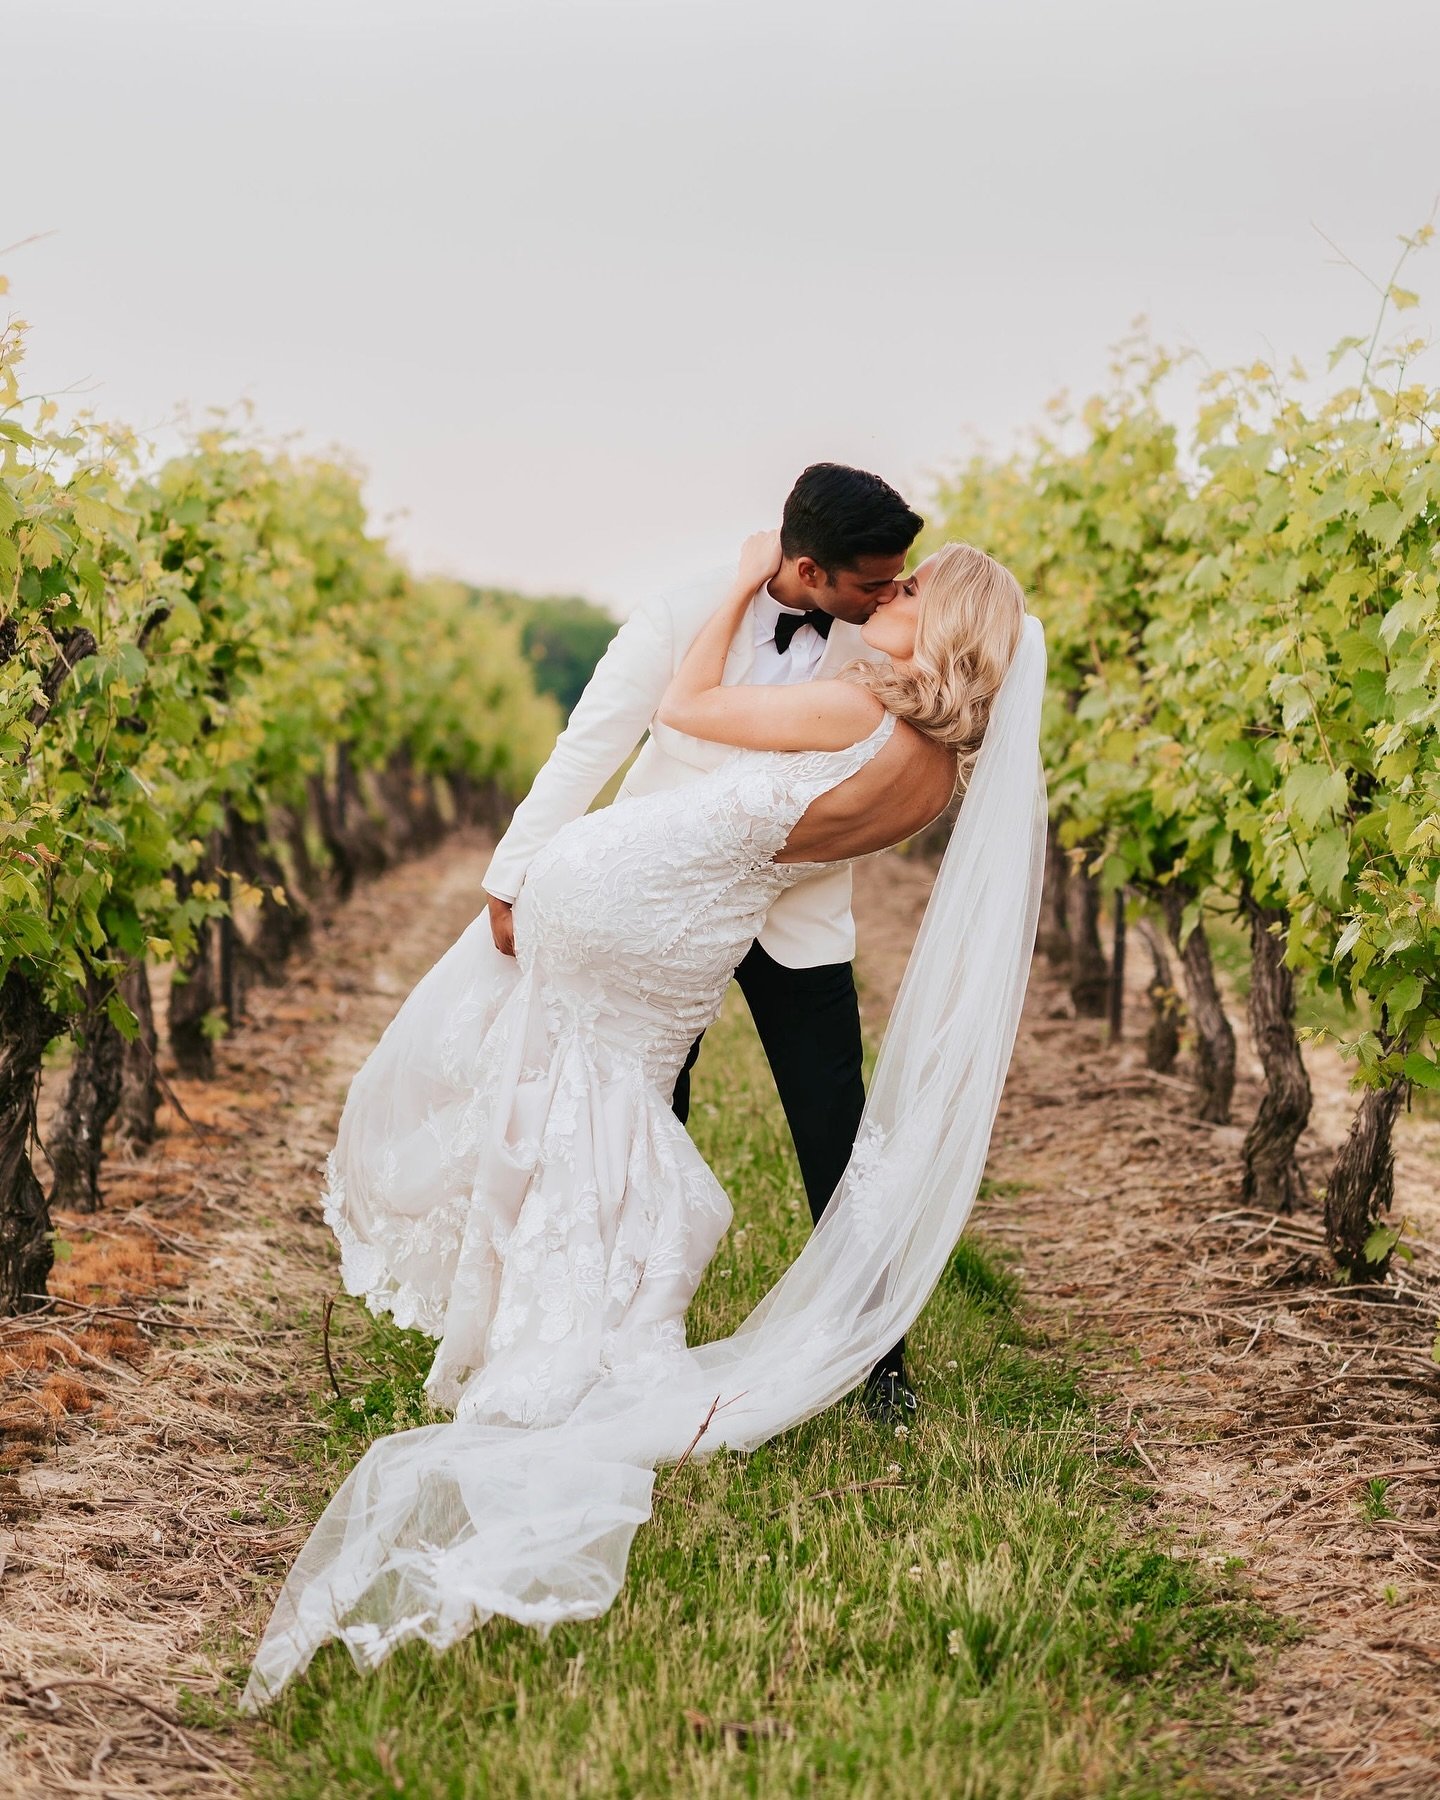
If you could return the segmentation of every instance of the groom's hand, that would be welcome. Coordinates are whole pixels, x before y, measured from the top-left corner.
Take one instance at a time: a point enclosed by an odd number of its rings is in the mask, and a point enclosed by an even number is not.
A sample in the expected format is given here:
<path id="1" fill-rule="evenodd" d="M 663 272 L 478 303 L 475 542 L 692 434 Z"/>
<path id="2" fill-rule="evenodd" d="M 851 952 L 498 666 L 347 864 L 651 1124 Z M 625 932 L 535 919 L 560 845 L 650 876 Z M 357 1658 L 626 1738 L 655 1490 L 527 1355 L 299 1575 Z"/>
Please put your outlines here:
<path id="1" fill-rule="evenodd" d="M 488 897 L 488 909 L 493 939 L 496 946 L 503 954 L 513 957 L 515 953 L 515 945 L 512 903 L 493 897 Z"/>

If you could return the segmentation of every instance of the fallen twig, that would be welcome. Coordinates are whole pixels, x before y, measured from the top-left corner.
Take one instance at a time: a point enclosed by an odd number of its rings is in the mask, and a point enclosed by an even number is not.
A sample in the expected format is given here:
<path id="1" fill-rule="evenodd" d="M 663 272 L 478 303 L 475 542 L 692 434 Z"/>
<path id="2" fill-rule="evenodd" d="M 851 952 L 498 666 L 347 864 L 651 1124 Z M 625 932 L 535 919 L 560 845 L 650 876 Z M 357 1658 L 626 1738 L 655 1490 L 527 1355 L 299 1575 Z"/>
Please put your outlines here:
<path id="1" fill-rule="evenodd" d="M 336 1375 L 331 1356 L 330 1343 L 330 1329 L 334 1303 L 334 1295 L 327 1295 L 324 1302 L 322 1324 L 322 1345 L 325 1364 L 331 1385 L 337 1400 L 343 1399 L 342 1391 Z"/>
<path id="2" fill-rule="evenodd" d="M 109 1682 L 93 1677 L 64 1677 L 30 1684 L 17 1674 L 0 1674 L 0 1682 L 19 1691 L 3 1696 L 13 1702 L 52 1713 L 58 1712 L 62 1704 L 59 1690 L 79 1687 L 99 1692 L 133 1705 L 152 1716 L 174 1735 L 196 1761 L 218 1773 L 230 1777 L 235 1771 L 197 1746 L 173 1715 L 165 1709 L 137 1694 Z"/>
<path id="3" fill-rule="evenodd" d="M 843 1496 L 849 1494 L 889 1488 L 903 1488 L 908 1485 L 903 1479 L 896 1477 L 886 1477 L 866 1481 L 849 1483 L 798 1496 L 782 1506 L 773 1508 L 764 1516 L 773 1517 L 788 1511 L 791 1505 L 812 1501 Z"/>
<path id="4" fill-rule="evenodd" d="M 681 1471 L 685 1467 L 691 1456 L 708 1429 L 720 1405 L 720 1397 L 718 1393 L 704 1420 L 672 1470 L 660 1494 L 662 1498 L 667 1494 Z"/>
<path id="5" fill-rule="evenodd" d="M 793 1739 L 795 1729 L 788 1722 L 772 1718 L 764 1718 L 753 1721 L 718 1721 L 706 1714 L 686 1708 L 683 1715 L 687 1724 L 696 1736 L 716 1733 L 740 1746 L 763 1739 Z"/>

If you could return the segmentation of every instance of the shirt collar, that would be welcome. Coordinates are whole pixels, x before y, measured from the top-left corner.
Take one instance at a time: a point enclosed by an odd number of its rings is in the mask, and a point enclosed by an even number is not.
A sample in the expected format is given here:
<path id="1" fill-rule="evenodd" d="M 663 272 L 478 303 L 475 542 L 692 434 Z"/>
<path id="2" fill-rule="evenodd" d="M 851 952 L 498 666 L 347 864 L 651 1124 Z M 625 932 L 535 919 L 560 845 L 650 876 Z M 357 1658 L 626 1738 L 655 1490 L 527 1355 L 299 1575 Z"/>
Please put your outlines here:
<path id="1" fill-rule="evenodd" d="M 807 609 L 784 606 L 769 593 L 768 588 L 762 587 L 757 594 L 753 603 L 754 625 L 754 642 L 757 647 L 773 640 L 777 623 L 782 614 L 801 615 Z"/>

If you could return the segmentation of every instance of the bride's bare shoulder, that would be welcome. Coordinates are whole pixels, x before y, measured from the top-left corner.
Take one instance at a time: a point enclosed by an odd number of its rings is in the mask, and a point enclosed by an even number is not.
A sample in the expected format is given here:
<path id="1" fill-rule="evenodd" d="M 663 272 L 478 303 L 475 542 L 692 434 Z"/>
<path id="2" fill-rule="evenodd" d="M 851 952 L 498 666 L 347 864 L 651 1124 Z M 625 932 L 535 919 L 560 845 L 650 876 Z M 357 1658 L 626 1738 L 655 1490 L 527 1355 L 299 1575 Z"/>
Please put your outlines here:
<path id="1" fill-rule="evenodd" d="M 810 696 L 826 729 L 826 740 L 819 748 L 846 748 L 872 732 L 880 722 L 886 710 L 878 698 L 866 688 L 852 681 L 836 678 L 813 681 L 800 690 Z"/>

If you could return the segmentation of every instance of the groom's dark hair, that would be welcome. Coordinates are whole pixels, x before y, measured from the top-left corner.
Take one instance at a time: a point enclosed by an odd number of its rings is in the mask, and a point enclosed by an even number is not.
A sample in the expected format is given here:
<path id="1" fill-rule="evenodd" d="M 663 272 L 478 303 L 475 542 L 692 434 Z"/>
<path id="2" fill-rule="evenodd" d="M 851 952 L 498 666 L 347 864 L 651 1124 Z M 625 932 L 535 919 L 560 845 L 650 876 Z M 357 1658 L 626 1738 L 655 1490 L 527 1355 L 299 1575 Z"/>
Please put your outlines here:
<path id="1" fill-rule="evenodd" d="M 842 569 L 854 569 L 862 557 L 904 555 L 922 528 L 924 521 L 880 476 L 835 463 L 817 463 L 807 468 L 797 480 L 785 504 L 781 529 L 781 548 L 786 557 L 808 556 L 829 574 Z"/>

